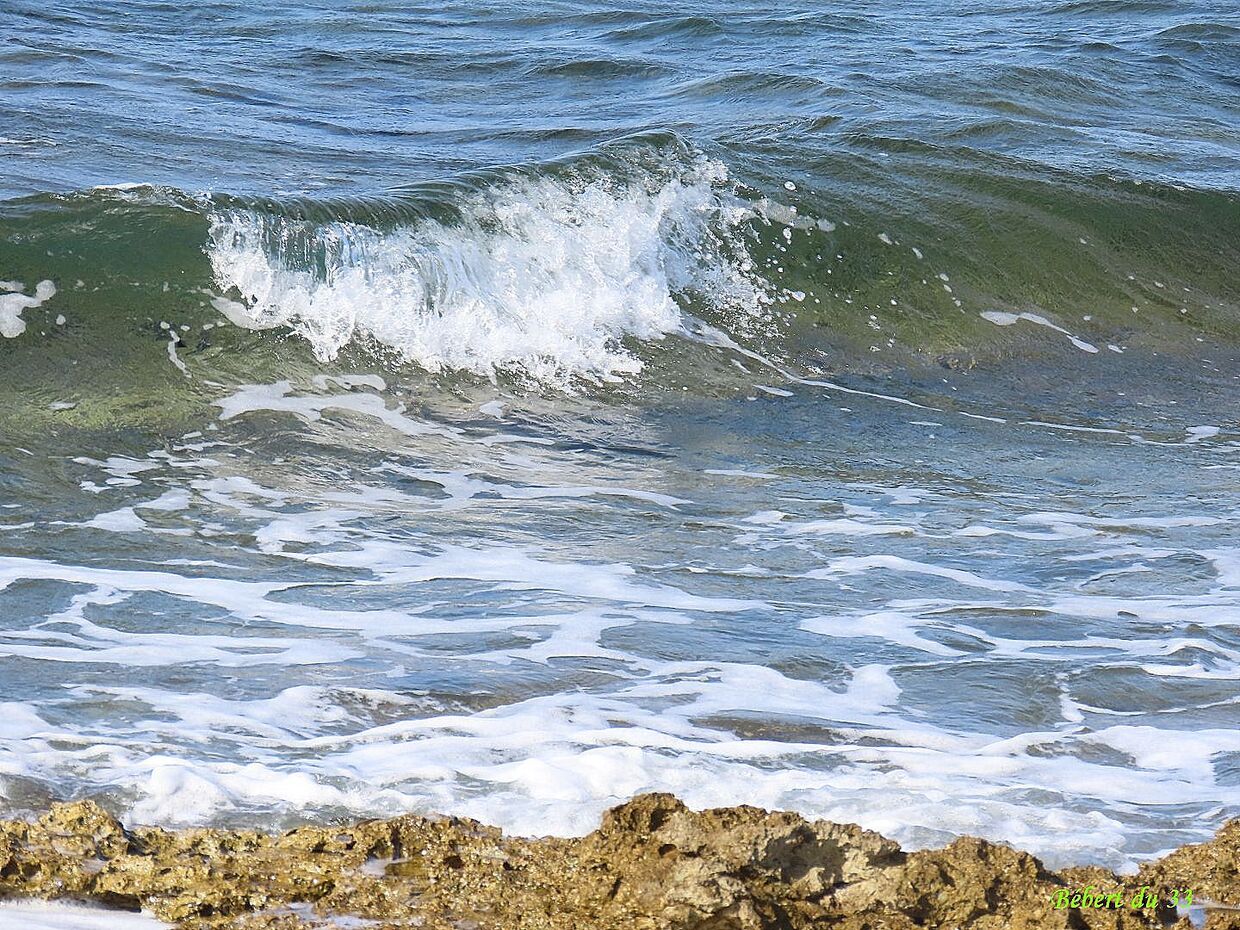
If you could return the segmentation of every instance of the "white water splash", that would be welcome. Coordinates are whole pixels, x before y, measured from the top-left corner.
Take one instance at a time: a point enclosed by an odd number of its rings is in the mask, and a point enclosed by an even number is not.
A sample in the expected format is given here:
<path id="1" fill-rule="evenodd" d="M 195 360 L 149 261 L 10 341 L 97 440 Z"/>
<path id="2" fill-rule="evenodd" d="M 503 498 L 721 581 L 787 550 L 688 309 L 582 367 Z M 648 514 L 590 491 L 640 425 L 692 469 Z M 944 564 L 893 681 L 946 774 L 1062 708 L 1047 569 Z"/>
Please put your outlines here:
<path id="1" fill-rule="evenodd" d="M 320 359 L 330 359 L 354 339 L 369 340 L 430 371 L 463 370 L 490 376 L 502 369 L 568 388 L 575 379 L 611 380 L 640 371 L 642 364 L 627 340 L 655 340 L 682 328 L 681 298 L 687 294 L 707 295 L 715 305 L 748 314 L 761 305 L 762 288 L 732 258 L 736 225 L 753 213 L 726 197 L 727 171 L 719 163 L 699 159 L 661 182 L 644 175 L 627 180 L 605 175 L 586 181 L 547 177 L 510 180 L 467 197 L 454 224 L 429 219 L 390 231 L 340 221 L 315 228 L 255 212 L 230 212 L 213 217 L 209 253 L 218 286 L 244 302 L 227 301 L 230 321 L 253 328 L 286 325 L 309 340 Z"/>

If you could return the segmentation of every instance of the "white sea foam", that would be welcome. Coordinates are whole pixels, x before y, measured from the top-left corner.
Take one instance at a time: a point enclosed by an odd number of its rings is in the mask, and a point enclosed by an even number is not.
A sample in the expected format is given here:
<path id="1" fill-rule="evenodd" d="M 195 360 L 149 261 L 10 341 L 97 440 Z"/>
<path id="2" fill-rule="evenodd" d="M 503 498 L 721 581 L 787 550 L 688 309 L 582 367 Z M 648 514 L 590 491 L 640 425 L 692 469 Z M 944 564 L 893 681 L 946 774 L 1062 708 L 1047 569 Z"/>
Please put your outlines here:
<path id="1" fill-rule="evenodd" d="M 19 292 L 0 294 L 0 336 L 7 338 L 15 338 L 25 332 L 26 324 L 22 317 L 23 311 L 38 307 L 55 296 L 57 290 L 55 284 L 49 280 L 43 280 L 37 284 L 34 295 L 29 296 Z M 21 284 L 17 282 L 4 282 L 8 284 Z"/>
<path id="2" fill-rule="evenodd" d="M 105 794 L 131 821 L 182 824 L 243 817 L 274 826 L 294 817 L 390 815 L 411 810 L 468 814 L 522 833 L 586 832 L 604 808 L 642 790 L 674 790 L 695 806 L 748 802 L 868 825 L 917 847 L 967 832 L 1013 841 L 1059 862 L 1100 861 L 1117 866 L 1210 830 L 1237 801 L 1225 774 L 1228 754 L 1240 752 L 1228 723 L 1229 687 L 1240 678 L 1240 653 L 1226 637 L 1240 619 L 1240 570 L 1233 505 L 1154 494 L 1104 499 L 998 481 L 991 487 L 932 474 L 784 460 L 781 445 L 749 450 L 728 438 L 723 455 L 651 456 L 663 435 L 625 414 L 613 448 L 589 425 L 554 416 L 544 425 L 519 394 L 499 413 L 543 444 L 487 445 L 500 425 L 478 414 L 495 392 L 460 399 L 455 420 L 399 401 L 401 385 L 370 375 L 330 375 L 303 384 L 249 385 L 219 399 L 217 429 L 148 452 L 93 450 L 64 464 L 68 493 L 62 520 L 6 525 L 11 554 L 0 558 L 0 604 L 25 620 L 0 629 L 0 663 L 34 688 L 0 695 L 0 791 L 15 798 L 30 781 L 62 794 Z M 1195 460 L 1219 453 L 1217 442 L 1140 451 Z M 254 456 L 257 442 L 285 443 L 305 460 Z M 1195 812 L 1185 832 L 1162 816 L 1170 804 Z M 1201 741 L 1181 757 L 1161 750 L 1187 734 Z M 91 558 L 124 545 L 129 560 Z"/>
<path id="3" fill-rule="evenodd" d="M 851 556 L 835 559 L 826 567 L 809 572 L 806 577 L 826 579 L 878 569 L 926 575 L 947 579 L 962 585 L 1000 592 L 1028 590 L 1024 585 L 1000 579 L 989 579 L 969 571 L 912 560 L 895 555 L 881 554 L 869 556 Z"/>
<path id="4" fill-rule="evenodd" d="M 1097 354 L 1099 350 L 1093 345 L 1080 339 L 1067 330 L 1055 324 L 1042 315 L 1028 312 L 1016 313 L 1000 311 L 985 311 L 980 314 L 981 317 L 999 326 L 1010 326 L 1022 321 L 1030 322 L 1036 325 L 1051 329 L 1066 336 L 1075 347 L 1090 354 Z"/>
<path id="5" fill-rule="evenodd" d="M 329 360 L 353 339 L 371 340 L 430 371 L 458 369 L 489 375 L 503 368 L 566 387 L 577 377 L 608 380 L 638 371 L 642 364 L 624 341 L 658 339 L 683 327 L 679 297 L 692 291 L 718 304 L 747 313 L 758 308 L 761 288 L 733 262 L 725 245 L 738 221 L 752 214 L 725 198 L 726 172 L 720 163 L 699 160 L 658 181 L 643 174 L 624 181 L 615 177 L 580 180 L 546 177 L 507 180 L 463 198 L 459 222 L 420 221 L 388 232 L 344 221 L 315 227 L 254 212 L 226 211 L 213 216 L 209 252 L 217 284 L 225 293 L 212 301 L 233 323 L 253 328 L 287 325 L 310 341 L 318 357 Z"/>
<path id="6" fill-rule="evenodd" d="M 23 930 L 159 930 L 172 927 L 146 913 L 137 913 L 101 908 L 82 903 L 56 901 L 10 900 L 0 902 L 0 926 Z"/>
<path id="7" fill-rule="evenodd" d="M 1209 425 L 1199 425 L 1201 426 L 1191 427 L 1186 430 L 1186 435 L 1185 443 L 1190 444 L 1203 441 L 1219 435 L 1220 431 L 1220 427 Z"/>

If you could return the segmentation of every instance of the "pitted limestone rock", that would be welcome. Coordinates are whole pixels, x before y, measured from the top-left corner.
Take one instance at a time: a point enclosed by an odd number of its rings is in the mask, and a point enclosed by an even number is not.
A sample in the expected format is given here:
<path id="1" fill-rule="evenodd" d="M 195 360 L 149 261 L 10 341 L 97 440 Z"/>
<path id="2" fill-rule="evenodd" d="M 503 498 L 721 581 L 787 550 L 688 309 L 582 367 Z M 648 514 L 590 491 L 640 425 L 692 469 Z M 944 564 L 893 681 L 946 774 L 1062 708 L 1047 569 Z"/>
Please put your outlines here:
<path id="1" fill-rule="evenodd" d="M 905 853 L 889 839 L 856 826 L 808 821 L 798 815 L 741 807 L 694 812 L 670 795 L 644 795 L 606 813 L 598 831 L 575 839 L 504 837 L 500 831 L 466 819 L 408 816 L 341 827 L 305 827 L 279 835 L 237 830 L 128 830 L 91 801 L 56 806 L 34 822 L 0 822 L 0 897 L 86 898 L 128 909 L 143 907 L 186 930 L 301 930 L 347 926 L 368 930 L 861 930 L 926 928 L 1112 930 L 1190 925 L 1167 907 L 1148 910 L 1055 909 L 1051 896 L 1063 888 L 1133 884 L 1097 867 L 1050 872 L 1028 853 L 965 837 L 940 850 Z M 1210 843 L 1185 848 L 1144 869 L 1137 879 L 1158 889 L 1195 887 L 1219 902 L 1240 897 L 1240 822 L 1232 822 Z M 1233 912 L 1214 911 L 1208 927 L 1227 928 Z"/>

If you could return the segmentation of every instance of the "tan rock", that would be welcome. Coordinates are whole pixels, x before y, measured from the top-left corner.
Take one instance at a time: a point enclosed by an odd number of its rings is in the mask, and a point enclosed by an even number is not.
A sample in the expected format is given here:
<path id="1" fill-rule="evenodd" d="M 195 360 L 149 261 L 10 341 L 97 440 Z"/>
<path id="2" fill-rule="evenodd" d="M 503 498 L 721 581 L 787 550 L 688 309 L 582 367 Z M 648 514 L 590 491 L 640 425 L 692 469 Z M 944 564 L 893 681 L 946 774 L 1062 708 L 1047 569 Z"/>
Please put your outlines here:
<path id="1" fill-rule="evenodd" d="M 55 806 L 35 822 L 0 822 L 0 897 L 86 898 L 126 909 L 148 908 L 167 921 L 196 930 L 300 930 L 347 925 L 362 930 L 823 930 L 909 930 L 919 928 L 1123 930 L 1174 925 L 1168 890 L 1181 886 L 1218 902 L 1240 902 L 1240 821 L 1227 825 L 1212 842 L 1183 848 L 1126 881 L 1096 866 L 1049 873 L 1035 857 L 998 844 L 964 837 L 941 850 L 905 853 L 893 841 L 861 828 L 742 807 L 693 812 L 669 794 L 641 796 L 606 813 L 598 830 L 581 839 L 515 839 L 471 820 L 410 816 L 339 827 L 307 827 L 274 836 L 252 831 L 139 829 L 130 832 L 91 801 Z M 1052 898 L 1060 890 L 1134 888 L 1143 882 L 1158 892 L 1163 903 L 1158 909 L 1056 908 Z M 1213 911 L 1210 928 L 1236 927 L 1235 912 Z"/>

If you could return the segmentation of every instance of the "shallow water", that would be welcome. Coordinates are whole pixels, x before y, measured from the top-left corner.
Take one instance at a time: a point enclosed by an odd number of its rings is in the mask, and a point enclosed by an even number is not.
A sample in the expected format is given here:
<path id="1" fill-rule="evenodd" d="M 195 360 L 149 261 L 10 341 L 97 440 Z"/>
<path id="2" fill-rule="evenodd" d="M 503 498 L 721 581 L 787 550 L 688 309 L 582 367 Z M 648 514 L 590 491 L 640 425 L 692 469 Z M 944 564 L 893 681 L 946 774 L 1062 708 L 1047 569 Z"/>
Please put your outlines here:
<path id="1" fill-rule="evenodd" d="M 19 2 L 0 13 L 0 190 L 0 430 L 0 813 L 37 809 L 53 797 L 101 796 L 138 823 L 270 823 L 420 810 L 463 812 L 526 834 L 590 830 L 601 809 L 642 790 L 673 790 L 691 804 L 752 803 L 859 823 L 918 846 L 967 832 L 1012 841 L 1058 862 L 1125 864 L 1210 833 L 1240 810 L 1240 446 L 1237 287 L 1240 20 L 1221 3 L 903 4 L 884 15 L 850 7 L 795 15 L 742 3 L 723 18 L 701 9 L 555 4 L 435 9 L 111 2 L 61 16 Z"/>

